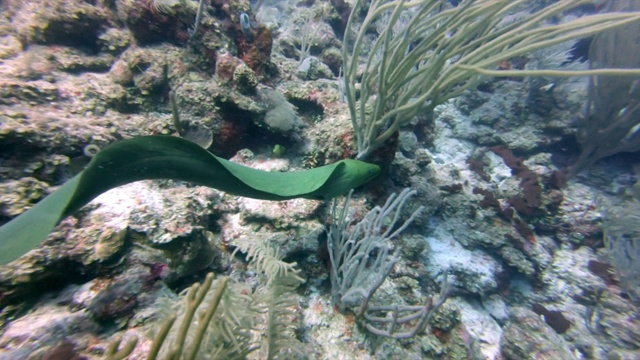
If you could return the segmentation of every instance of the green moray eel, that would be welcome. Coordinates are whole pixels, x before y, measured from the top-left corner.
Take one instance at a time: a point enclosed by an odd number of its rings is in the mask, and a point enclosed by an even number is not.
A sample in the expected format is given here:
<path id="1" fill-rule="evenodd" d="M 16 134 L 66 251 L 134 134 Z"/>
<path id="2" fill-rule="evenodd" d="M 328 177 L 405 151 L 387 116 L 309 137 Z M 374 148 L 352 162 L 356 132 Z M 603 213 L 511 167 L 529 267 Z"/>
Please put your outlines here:
<path id="1" fill-rule="evenodd" d="M 99 195 L 113 188 L 139 180 L 152 179 L 170 179 L 181 180 L 210 187 L 235 195 L 259 199 L 277 201 L 298 198 L 326 200 L 345 193 L 374 179 L 381 171 L 377 165 L 349 159 L 312 169 L 293 172 L 269 172 L 253 169 L 215 156 L 199 146 L 182 138 L 167 136 L 144 136 L 118 142 L 107 147 L 94 156 L 85 169 L 24 213 L 0 227 L 0 265 L 16 259 L 37 246 L 46 238 L 59 221 L 70 215 Z"/>

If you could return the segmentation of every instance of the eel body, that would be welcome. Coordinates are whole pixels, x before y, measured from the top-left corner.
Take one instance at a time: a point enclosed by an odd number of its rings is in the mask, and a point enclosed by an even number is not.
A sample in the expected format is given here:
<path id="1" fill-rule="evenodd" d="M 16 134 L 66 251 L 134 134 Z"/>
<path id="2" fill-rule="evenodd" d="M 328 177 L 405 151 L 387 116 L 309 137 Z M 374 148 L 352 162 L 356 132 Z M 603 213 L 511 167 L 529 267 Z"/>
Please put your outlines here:
<path id="1" fill-rule="evenodd" d="M 192 142 L 178 137 L 166 136 L 144 136 L 121 141 L 107 147 L 94 156 L 85 169 L 27 211 L 0 227 L 0 265 L 14 260 L 39 245 L 60 221 L 73 213 L 99 195 L 113 188 L 136 181 L 150 179 L 168 179 L 181 180 L 218 189 L 230 194 L 258 199 L 278 201 L 299 198 L 326 200 L 345 193 L 351 189 L 369 182 L 379 174 L 380 169 L 377 165 L 349 159 L 312 169 L 292 172 L 268 172 L 247 167 L 216 156 Z"/>

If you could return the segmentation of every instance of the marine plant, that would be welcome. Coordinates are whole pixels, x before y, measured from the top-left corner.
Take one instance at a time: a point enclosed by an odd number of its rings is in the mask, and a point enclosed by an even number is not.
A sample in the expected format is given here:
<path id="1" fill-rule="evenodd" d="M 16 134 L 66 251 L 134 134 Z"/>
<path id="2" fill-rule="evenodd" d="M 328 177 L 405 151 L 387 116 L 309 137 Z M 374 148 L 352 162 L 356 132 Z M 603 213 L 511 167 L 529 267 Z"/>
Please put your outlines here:
<path id="1" fill-rule="evenodd" d="M 579 117 L 577 139 L 581 146 L 581 154 L 570 170 L 574 174 L 601 159 L 622 152 L 635 152 L 640 151 L 640 88 L 639 84 L 640 76 L 626 77 L 597 76 L 590 79 L 587 103 L 584 116 Z M 593 67 L 602 68 L 614 67 L 629 68 L 640 67 L 640 22 L 610 31 L 597 37 L 591 42 L 589 56 Z M 633 0 L 615 0 L 611 5 L 614 10 L 632 9 L 636 11 L 640 10 L 640 2 Z"/>
<path id="2" fill-rule="evenodd" d="M 27 211 L 0 227 L 0 264 L 5 264 L 21 256 L 38 245 L 44 239 L 60 220 L 70 215 L 97 196 L 110 189 L 135 181 L 149 179 L 173 179 L 187 181 L 221 190 L 231 194 L 265 200 L 284 200 L 298 198 L 326 200 L 345 193 L 351 189 L 369 182 L 379 174 L 380 168 L 376 165 L 349 159 L 305 171 L 289 172 L 267 172 L 249 168 L 215 156 L 196 144 L 182 138 L 167 136 L 143 136 L 122 141 L 109 146 L 98 153 L 84 170 Z"/>
<path id="3" fill-rule="evenodd" d="M 192 30 L 190 30 L 190 40 L 194 40 L 193 39 L 198 33 L 204 11 L 204 0 L 200 0 L 198 3 L 198 8 L 196 13 L 196 17 L 194 21 L 194 25 Z"/>
<path id="4" fill-rule="evenodd" d="M 615 12 L 590 15 L 559 23 L 553 20 L 564 12 L 582 5 L 591 4 L 592 0 L 562 0 L 530 13 L 523 12 L 530 0 L 467 0 L 452 8 L 446 0 L 373 0 L 370 5 L 362 0 L 357 0 L 347 24 L 343 42 L 344 85 L 352 123 L 357 141 L 358 159 L 364 159 L 374 150 L 382 145 L 401 127 L 409 123 L 420 113 L 430 115 L 437 106 L 478 84 L 484 76 L 575 76 L 640 74 L 640 69 L 619 69 L 603 68 L 583 70 L 549 69 L 497 70 L 498 64 L 503 60 L 525 55 L 562 43 L 591 36 L 604 31 L 640 21 L 640 12 Z M 358 29 L 357 15 L 366 5 L 369 10 Z M 368 40 L 374 27 L 378 28 L 378 37 L 370 44 Z"/>
<path id="5" fill-rule="evenodd" d="M 262 351 L 265 359 L 278 359 L 289 353 L 301 356 L 301 344 L 291 332 L 291 319 L 297 317 L 291 309 L 296 307 L 297 303 L 292 293 L 304 280 L 299 276 L 300 270 L 295 267 L 297 263 L 287 263 L 281 260 L 279 252 L 262 239 L 249 241 L 239 241 L 237 251 L 245 252 L 250 265 L 266 277 L 266 285 L 254 292 L 245 284 L 232 282 L 227 276 L 215 281 L 213 273 L 209 273 L 201 284 L 196 283 L 189 288 L 184 298 L 184 302 L 176 314 L 168 316 L 156 330 L 151 348 L 146 358 L 150 360 L 161 359 L 169 360 L 202 358 L 221 359 L 245 359 L 248 354 L 257 351 Z M 106 360 L 124 359 L 134 351 L 138 338 L 121 345 L 121 338 L 117 338 L 106 348 L 105 355 Z M 252 332 L 261 333 L 260 339 L 256 339 Z"/>
<path id="6" fill-rule="evenodd" d="M 240 251 L 245 252 L 250 265 L 266 277 L 266 285 L 258 290 L 256 294 L 258 301 L 263 304 L 266 314 L 266 322 L 263 331 L 264 340 L 261 348 L 264 352 L 267 359 L 281 358 L 283 354 L 296 354 L 295 358 L 303 358 L 301 344 L 295 337 L 291 328 L 291 319 L 298 317 L 294 310 L 297 306 L 296 297 L 292 296 L 296 288 L 304 282 L 296 263 L 288 263 L 282 260 L 281 253 L 265 240 L 243 240 L 239 240 L 234 243 L 238 246 L 236 252 Z"/>
<path id="7" fill-rule="evenodd" d="M 352 192 L 349 193 L 341 209 L 334 200 L 332 208 L 332 223 L 329 228 L 327 241 L 331 265 L 331 285 L 332 303 L 344 312 L 348 307 L 356 307 L 356 321 L 370 332 L 376 335 L 400 339 L 411 338 L 423 330 L 435 313 L 446 300 L 448 288 L 445 280 L 442 285 L 442 290 L 439 296 L 431 297 L 422 305 L 400 305 L 396 304 L 372 305 L 370 303 L 376 292 L 390 274 L 396 264 L 400 259 L 400 248 L 390 242 L 407 228 L 422 211 L 424 207 L 419 207 L 407 220 L 400 224 L 400 213 L 406 201 L 417 192 L 407 188 L 397 195 L 392 193 L 383 206 L 377 206 L 365 215 L 363 219 L 351 227 L 352 220 L 349 214 L 349 205 Z"/>

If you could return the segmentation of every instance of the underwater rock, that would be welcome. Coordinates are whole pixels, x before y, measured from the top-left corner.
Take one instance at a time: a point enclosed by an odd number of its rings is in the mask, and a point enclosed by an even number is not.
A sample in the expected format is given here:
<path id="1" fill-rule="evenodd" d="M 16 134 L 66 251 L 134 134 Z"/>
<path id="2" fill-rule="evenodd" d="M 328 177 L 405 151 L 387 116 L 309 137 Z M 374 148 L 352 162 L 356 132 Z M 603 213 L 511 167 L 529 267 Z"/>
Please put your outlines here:
<path id="1" fill-rule="evenodd" d="M 19 40 L 16 36 L 10 35 L 2 35 L 0 38 L 0 59 L 8 59 L 13 57 L 19 54 L 22 50 L 22 46 Z"/>
<path id="2" fill-rule="evenodd" d="M 275 133 L 287 134 L 291 134 L 305 125 L 299 117 L 293 105 L 277 90 L 271 90 L 267 89 L 259 91 L 266 103 L 267 109 L 262 122 L 267 125 L 270 130 Z"/>
<path id="3" fill-rule="evenodd" d="M 635 314 L 635 305 L 628 299 L 622 297 L 617 286 L 608 285 L 604 280 L 589 270 L 589 262 L 597 258 L 594 253 L 589 247 L 582 247 L 574 251 L 562 250 L 557 251 L 553 262 L 542 275 L 542 279 L 545 285 L 543 299 L 550 303 L 555 304 L 572 323 L 569 333 L 577 333 L 572 335 L 581 351 L 588 353 L 600 354 L 610 347 L 625 350 L 640 348 L 640 321 Z M 572 298 L 567 298 L 567 294 L 572 294 Z"/>
<path id="4" fill-rule="evenodd" d="M 424 236 L 417 234 L 407 234 L 399 237 L 399 241 L 401 245 L 401 253 L 403 258 L 409 261 L 413 261 L 418 262 L 424 251 L 428 248 L 428 244 L 424 240 Z"/>
<path id="5" fill-rule="evenodd" d="M 493 294 L 488 296 L 481 299 L 482 306 L 498 323 L 502 324 L 508 320 L 509 316 L 509 312 L 508 307 L 504 300 L 499 294 Z"/>
<path id="6" fill-rule="evenodd" d="M 165 261 L 170 262 L 173 278 L 181 278 L 211 265 L 218 255 L 213 243 L 210 243 L 205 231 L 209 226 L 210 219 L 217 216 L 219 210 L 215 207 L 217 191 L 204 187 L 160 189 L 149 182 L 136 182 L 112 190 L 98 197 L 76 216 L 64 219 L 44 245 L 6 266 L 0 268 L 0 291 L 4 292 L 4 301 L 15 301 L 18 297 L 38 292 L 44 285 L 58 287 L 72 281 L 80 281 L 93 274 L 106 264 L 117 263 L 122 256 L 130 253 L 132 241 L 145 248 L 156 247 L 164 251 Z M 159 250 L 147 249 L 153 257 Z"/>
<path id="7" fill-rule="evenodd" d="M 346 158 L 351 158 L 356 155 L 353 141 L 354 135 L 345 128 L 349 122 L 348 118 L 343 117 L 331 117 L 322 121 L 321 125 L 309 129 L 305 132 L 305 136 L 310 143 L 310 149 L 307 153 L 305 160 L 305 165 L 312 167 L 323 165 Z"/>
<path id="8" fill-rule="evenodd" d="M 59 70 L 71 73 L 92 72 L 102 73 L 108 71 L 116 59 L 110 54 L 103 53 L 96 55 L 89 56 L 80 51 L 70 48 L 57 47 L 52 53 L 51 59 L 57 66 Z"/>
<path id="9" fill-rule="evenodd" d="M 53 83 L 58 83 L 54 71 L 57 67 L 54 61 L 54 54 L 58 48 L 67 49 L 73 49 L 68 47 L 54 46 L 31 45 L 22 52 L 22 45 L 16 53 L 11 55 L 10 58 L 4 59 L 3 64 L 5 67 L 3 78 L 8 79 L 32 81 L 38 80 L 42 80 Z"/>
<path id="10" fill-rule="evenodd" d="M 31 177 L 26 177 L 19 180 L 9 181 L 0 185 L 0 216 L 7 218 L 12 218 L 24 212 L 47 195 L 48 184 Z"/>
<path id="11" fill-rule="evenodd" d="M 21 2 L 13 23 L 17 26 L 17 31 L 26 44 L 48 44 L 65 45 L 79 48 L 98 49 L 98 38 L 101 32 L 115 20 L 113 12 L 101 3 L 92 3 L 80 0 L 68 0 L 64 1 L 46 0 L 41 2 Z"/>
<path id="12" fill-rule="evenodd" d="M 336 11 L 338 15 L 333 16 L 329 19 L 329 23 L 338 37 L 343 37 L 350 14 L 352 10 L 350 4 L 343 0 L 331 0 L 330 2 Z"/>
<path id="13" fill-rule="evenodd" d="M 418 139 L 414 132 L 410 131 L 399 131 L 399 148 L 403 153 L 408 154 L 412 154 L 416 152 L 418 148 Z"/>
<path id="14" fill-rule="evenodd" d="M 108 230 L 99 235 L 98 241 L 95 246 L 94 251 L 96 258 L 103 262 L 108 261 L 114 257 L 123 250 L 125 243 L 125 239 L 127 235 L 127 231 L 126 227 L 116 231 L 110 231 Z"/>
<path id="15" fill-rule="evenodd" d="M 529 154 L 555 146 L 561 146 L 565 138 L 563 133 L 570 133 L 572 118 L 583 102 L 577 94 L 581 94 L 584 99 L 587 84 L 579 79 L 567 81 L 557 81 L 552 96 L 555 101 L 548 102 L 543 106 L 535 100 L 537 87 L 531 82 L 506 79 L 497 79 L 474 90 L 468 91 L 455 100 L 456 107 L 461 111 L 461 115 L 451 119 L 450 123 L 454 128 L 454 132 L 460 137 L 481 145 L 490 146 L 501 144 L 515 152 Z M 540 113 L 548 114 L 542 117 Z M 548 92 L 541 92 L 548 96 Z"/>
<path id="16" fill-rule="evenodd" d="M 450 306 L 454 306 L 458 309 L 460 316 L 460 321 L 462 328 L 458 331 L 466 333 L 463 337 L 469 337 L 465 340 L 468 348 L 467 358 L 472 359 L 500 359 L 500 342 L 503 331 L 499 324 L 485 311 L 475 302 L 459 299 L 455 299 Z M 481 354 L 473 354 L 478 350 Z"/>
<path id="17" fill-rule="evenodd" d="M 216 206 L 219 193 L 212 189 L 205 187 L 177 187 L 159 190 L 152 186 L 137 182 L 119 188 L 115 191 L 123 189 L 124 193 L 139 194 L 134 197 L 136 203 L 133 207 L 126 206 L 123 210 L 129 213 L 123 220 L 128 223 L 128 228 L 140 234 L 144 234 L 143 238 L 164 251 L 166 256 L 170 259 L 171 269 L 175 271 L 177 277 L 182 277 L 209 266 L 217 255 L 206 233 L 210 226 L 210 219 L 219 216 L 219 210 Z M 134 186 L 128 192 L 125 187 Z"/>
<path id="18" fill-rule="evenodd" d="M 638 319 L 637 307 L 630 301 L 612 292 L 607 292 L 600 300 L 599 305 L 594 314 L 599 321 L 596 325 L 596 328 L 601 329 L 606 336 L 608 341 L 621 350 L 635 350 L 636 355 L 640 355 L 640 319 Z"/>
<path id="19" fill-rule="evenodd" d="M 166 65 L 169 60 L 168 56 L 169 52 L 167 48 L 159 47 L 157 48 L 131 48 L 122 53 L 119 60 L 110 71 L 113 80 L 118 84 L 136 88 L 141 95 L 146 96 L 154 94 L 162 90 L 166 85 L 168 75 Z"/>
<path id="20" fill-rule="evenodd" d="M 296 45 L 293 37 L 285 35 L 282 35 L 277 37 L 276 41 L 278 53 L 274 53 L 274 57 L 278 56 L 282 56 L 289 59 L 293 60 L 297 59 L 299 55 L 299 51 Z"/>
<path id="21" fill-rule="evenodd" d="M 241 93 L 246 94 L 253 94 L 259 82 L 254 71 L 249 68 L 248 66 L 243 63 L 239 63 L 235 68 L 232 77 L 233 82 L 236 87 Z"/>
<path id="22" fill-rule="evenodd" d="M 323 50 L 320 56 L 321 61 L 328 66 L 336 77 L 340 75 L 342 64 L 342 57 L 341 50 L 335 47 L 331 47 Z"/>
<path id="23" fill-rule="evenodd" d="M 300 62 L 305 58 L 311 55 L 316 56 L 320 54 L 325 50 L 332 48 L 337 49 L 341 47 L 341 41 L 337 39 L 331 27 L 325 22 L 323 18 L 306 9 L 301 9 L 293 14 L 292 18 L 284 24 L 277 39 L 278 48 L 285 57 L 296 60 Z"/>
<path id="24" fill-rule="evenodd" d="M 565 360 L 578 359 L 573 353 L 568 343 L 541 319 L 537 314 L 530 310 L 519 307 L 513 307 L 510 313 L 510 321 L 505 328 L 501 343 L 501 350 L 503 355 L 508 359 L 527 360 L 525 359 L 538 360 L 544 359 L 553 360 Z"/>
<path id="25" fill-rule="evenodd" d="M 122 21 L 131 32 L 136 41 L 140 45 L 147 45 L 165 42 L 172 42 L 184 44 L 188 41 L 190 37 L 189 30 L 193 25 L 194 20 L 197 7 L 197 3 L 191 4 L 184 2 L 174 1 L 131 1 L 117 0 L 116 5 L 118 18 Z"/>
<path id="26" fill-rule="evenodd" d="M 441 278 L 444 274 L 448 274 L 448 282 L 452 285 L 456 292 L 468 293 L 485 296 L 497 291 L 500 274 L 504 271 L 501 265 L 488 254 L 480 250 L 466 250 L 449 235 L 439 231 L 432 237 L 425 238 L 430 249 L 424 253 L 424 261 L 431 278 Z"/>
<path id="27" fill-rule="evenodd" d="M 258 148 L 264 144 L 272 148 L 274 143 L 270 143 L 272 134 L 263 127 L 258 125 L 265 112 L 265 105 L 259 102 L 255 96 L 249 96 L 242 94 L 234 87 L 230 87 L 228 81 L 218 81 L 214 78 L 197 78 L 183 83 L 174 89 L 182 121 L 191 121 L 198 122 L 210 129 L 213 135 L 213 143 L 208 150 L 218 156 L 229 158 L 242 149 L 249 147 Z"/>
<path id="28" fill-rule="evenodd" d="M 113 27 L 108 29 L 99 35 L 98 43 L 102 51 L 115 55 L 120 53 L 130 46 L 133 40 L 131 32 L 126 29 L 122 29 Z"/>
<path id="29" fill-rule="evenodd" d="M 564 199 L 556 217 L 558 225 L 555 229 L 555 237 L 565 246 L 578 247 L 583 246 L 596 247 L 602 243 L 603 236 L 600 222 L 601 214 L 595 206 L 593 206 L 599 196 L 588 186 L 580 182 L 570 181 L 563 191 L 563 195 Z"/>
<path id="30" fill-rule="evenodd" d="M 319 203 L 317 201 L 302 199 L 296 199 L 279 202 L 269 202 L 245 198 L 240 198 L 238 204 L 241 210 L 240 216 L 244 223 L 254 223 L 257 221 L 269 224 L 276 229 L 285 229 L 297 227 L 302 219 L 309 219 L 319 207 Z"/>
<path id="31" fill-rule="evenodd" d="M 288 101 L 296 107 L 299 114 L 303 117 L 310 120 L 320 128 L 322 125 L 322 121 L 326 115 L 334 114 L 338 110 L 336 106 L 340 96 L 335 82 L 330 80 L 320 80 L 312 82 L 304 82 L 293 79 L 291 82 L 284 84 L 282 91 Z"/>
<path id="32" fill-rule="evenodd" d="M 166 299 L 173 294 L 160 279 L 152 267 L 139 264 L 132 264 L 117 274 L 95 278 L 81 285 L 68 285 L 55 294 L 36 298 L 35 310 L 25 314 L 21 314 L 6 326 L 0 339 L 1 359 L 27 359 L 26 355 L 52 359 L 56 357 L 46 357 L 58 353 L 66 354 L 61 359 L 78 359 L 92 358 L 103 353 L 105 346 L 114 338 L 104 341 L 104 337 L 109 337 L 116 328 L 124 327 L 130 321 L 136 321 L 138 326 L 150 320 L 161 319 L 170 312 L 170 304 Z M 149 336 L 144 331 L 128 330 L 124 336 L 129 339 L 132 331 L 140 338 L 137 350 L 147 354 L 150 344 Z M 66 351 L 60 348 L 64 342 L 68 342 Z M 75 354 L 80 357 L 70 357 L 69 354 Z M 72 350 L 68 346 L 73 345 Z"/>
<path id="33" fill-rule="evenodd" d="M 137 295 L 141 290 L 142 285 L 135 282 L 121 282 L 113 281 L 94 295 L 89 303 L 87 309 L 94 319 L 99 322 L 115 322 L 120 327 L 124 326 L 138 305 Z"/>
<path id="34" fill-rule="evenodd" d="M 297 75 L 301 78 L 307 80 L 317 80 L 323 78 L 327 79 L 331 79 L 334 77 L 332 72 L 327 65 L 322 62 L 317 58 L 313 56 L 308 56 L 302 60 L 297 69 Z"/>
<path id="35" fill-rule="evenodd" d="M 219 52 L 218 55 L 215 72 L 218 78 L 223 81 L 231 81 L 237 68 L 243 61 L 227 52 Z"/>
<path id="36" fill-rule="evenodd" d="M 574 251 L 566 250 L 557 250 L 554 255 L 553 262 L 542 273 L 540 277 L 544 284 L 546 285 L 544 290 L 545 298 L 549 301 L 563 301 L 567 293 L 571 293 L 577 299 L 590 299 L 592 293 L 600 293 L 606 290 L 607 286 L 601 278 L 591 273 L 588 268 L 589 259 L 596 259 L 592 250 L 586 247 L 582 247 Z"/>
<path id="37" fill-rule="evenodd" d="M 11 104 L 17 102 L 26 102 L 36 104 L 44 104 L 56 100 L 59 96 L 58 91 L 58 87 L 52 83 L 44 80 L 29 81 L 11 80 L 13 79 L 0 78 L 0 104 Z"/>
<path id="38" fill-rule="evenodd" d="M 24 359 L 44 349 L 48 349 L 55 346 L 65 339 L 72 337 L 77 344 L 80 340 L 85 347 L 91 338 L 99 331 L 99 325 L 93 321 L 87 311 L 74 311 L 63 305 L 53 303 L 43 304 L 31 313 L 13 321 L 5 328 L 0 340 L 0 349 L 2 349 L 2 359 Z"/>
<path id="39" fill-rule="evenodd" d="M 76 77 L 71 77 L 61 87 L 61 93 L 65 99 L 76 99 L 68 104 L 69 110 L 75 117 L 84 116 L 89 124 L 97 122 L 101 125 L 94 130 L 111 135 L 110 140 L 115 140 L 114 133 L 121 129 L 126 129 L 130 130 L 134 123 L 144 120 L 139 116 L 135 116 L 124 118 L 117 116 L 117 113 L 108 113 L 109 109 L 127 113 L 139 108 L 142 100 L 136 96 L 131 95 L 124 86 L 116 83 L 106 74 L 83 73 Z M 70 129 L 79 130 L 84 127 L 80 124 L 69 124 Z M 98 138 L 100 145 L 107 144 Z M 138 132 L 147 129 L 138 127 Z M 97 117 L 89 117 L 89 115 L 97 115 Z M 58 121 L 63 122 L 65 118 Z"/>
<path id="40" fill-rule="evenodd" d="M 405 157 L 402 152 L 396 152 L 392 162 L 389 168 L 389 177 L 393 181 L 394 185 L 402 187 L 409 187 L 417 191 L 416 196 L 407 205 L 403 212 L 407 216 L 417 209 L 420 205 L 424 208 L 413 223 L 413 227 L 422 228 L 426 227 L 434 213 L 436 213 L 442 205 L 444 201 L 444 196 L 442 191 L 434 184 L 438 183 L 432 178 L 433 174 L 429 166 L 432 160 L 431 155 L 425 149 L 418 149 L 409 157 Z"/>
<path id="41" fill-rule="evenodd" d="M 515 268 L 520 273 L 526 276 L 531 277 L 536 274 L 536 269 L 534 265 L 521 250 L 517 249 L 512 246 L 504 246 L 499 249 L 499 254 L 507 264 Z"/>

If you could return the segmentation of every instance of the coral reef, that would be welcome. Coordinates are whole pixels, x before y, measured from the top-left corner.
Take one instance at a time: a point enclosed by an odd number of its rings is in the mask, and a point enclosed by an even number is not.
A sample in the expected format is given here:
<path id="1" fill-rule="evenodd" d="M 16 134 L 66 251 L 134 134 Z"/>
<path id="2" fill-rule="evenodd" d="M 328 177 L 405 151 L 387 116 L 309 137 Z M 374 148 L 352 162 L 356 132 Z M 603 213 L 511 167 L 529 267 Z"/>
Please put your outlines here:
<path id="1" fill-rule="evenodd" d="M 367 160 L 382 166 L 381 177 L 352 194 L 340 235 L 327 230 L 340 224 L 328 203 L 305 199 L 271 202 L 235 196 L 180 181 L 154 180 L 132 183 L 107 192 L 60 223 L 41 246 L 0 269 L 0 357 L 11 359 L 95 359 L 128 353 L 131 359 L 146 358 L 157 344 L 153 336 L 173 319 L 160 358 L 173 348 L 183 323 L 194 328 L 182 347 L 191 350 L 191 336 L 204 336 L 202 352 L 213 358 L 404 359 L 632 359 L 640 357 L 640 320 L 633 285 L 633 254 L 619 257 L 635 234 L 633 212 L 640 197 L 638 153 L 618 154 L 596 163 L 580 160 L 585 170 L 570 169 L 580 157 L 580 146 L 608 155 L 584 128 L 586 100 L 607 103 L 604 89 L 617 83 L 601 80 L 599 89 L 586 78 L 514 77 L 511 72 L 554 69 L 586 71 L 594 60 L 584 56 L 589 39 L 497 60 L 481 71 L 508 74 L 495 78 L 478 73 L 471 87 L 454 71 L 446 76 L 457 96 L 449 101 L 424 102 L 429 111 L 419 111 L 368 154 Z M 353 4 L 341 0 L 255 3 L 244 0 L 204 1 L 197 26 L 198 1 L 163 0 L 32 0 L 0 2 L 0 226 L 25 211 L 81 170 L 90 160 L 83 150 L 143 135 L 184 135 L 179 126 L 197 125 L 212 135 L 209 152 L 259 170 L 279 172 L 302 170 L 356 157 L 359 150 L 345 94 L 343 49 L 350 50 L 353 42 L 342 43 Z M 375 222 L 382 232 L 397 230 L 408 218 L 413 220 L 402 233 L 363 255 L 362 265 L 370 283 L 376 259 L 393 260 L 367 305 L 369 320 L 359 313 L 363 295 L 346 306 L 332 300 L 332 257 L 336 238 L 373 221 L 368 212 L 405 187 L 416 193 L 390 217 Z M 361 53 L 350 72 L 354 100 L 370 99 L 353 109 L 365 116 L 394 107 L 376 108 L 377 90 L 394 84 L 368 78 L 372 70 L 363 63 L 385 23 L 381 19 L 362 31 Z M 570 6 L 571 0 L 523 2 L 511 9 L 504 21 L 521 19 L 548 6 Z M 544 26 L 559 26 L 605 9 L 586 5 L 560 13 Z M 205 332 L 196 331 L 196 324 L 217 293 L 223 295 Z M 398 42 L 398 60 L 385 68 L 393 75 L 418 43 Z M 485 2 L 439 1 L 435 14 Z M 428 316 L 429 327 L 419 323 L 446 283 L 446 301 Z M 637 138 L 637 125 L 613 132 L 628 140 Z M 427 72 L 422 63 L 403 67 L 410 76 Z M 358 30 L 365 11 L 355 11 L 352 26 Z M 625 78 L 625 97 L 638 95 L 629 87 L 634 77 Z M 588 119 L 611 118 L 591 108 Z M 475 44 L 473 35 L 458 44 Z M 403 99 L 412 107 L 415 93 Z M 628 114 L 616 108 L 613 119 Z M 459 33 L 448 33 L 446 39 L 459 39 Z M 618 54 L 634 54 L 631 45 Z M 413 336 L 409 339 L 393 339 L 396 334 Z M 400 96 L 384 93 L 391 102 Z"/>

